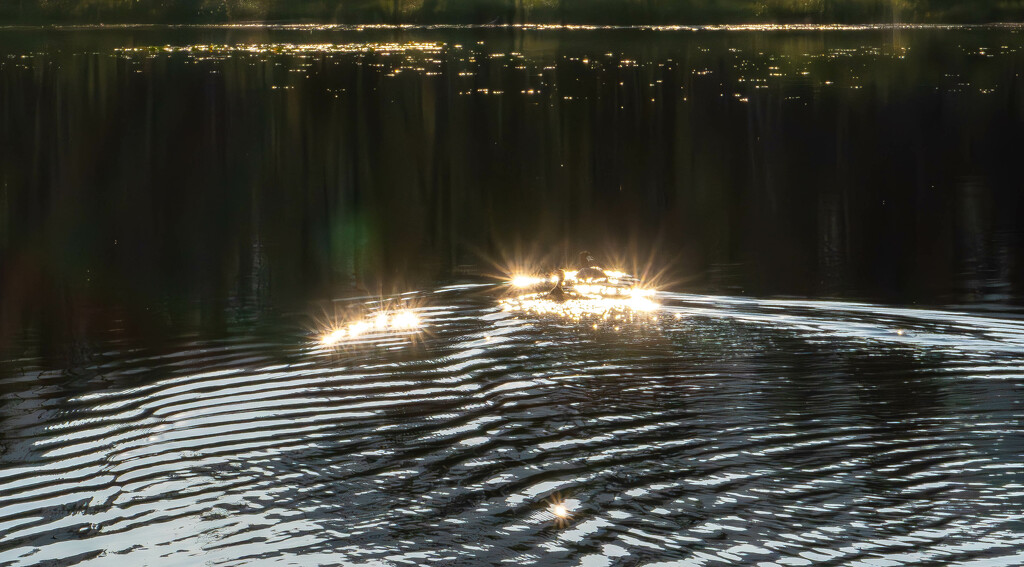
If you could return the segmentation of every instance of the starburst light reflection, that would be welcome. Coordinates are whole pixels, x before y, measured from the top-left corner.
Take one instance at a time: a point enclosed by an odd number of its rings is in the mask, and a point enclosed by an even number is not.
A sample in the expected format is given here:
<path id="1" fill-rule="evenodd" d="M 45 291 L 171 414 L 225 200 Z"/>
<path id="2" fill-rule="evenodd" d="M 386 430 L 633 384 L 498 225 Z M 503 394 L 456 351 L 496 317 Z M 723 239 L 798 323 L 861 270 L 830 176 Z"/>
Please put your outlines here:
<path id="1" fill-rule="evenodd" d="M 607 319 L 613 316 L 645 314 L 656 311 L 660 305 L 647 296 L 626 295 L 614 297 L 585 297 L 570 299 L 560 302 L 552 300 L 544 294 L 528 294 L 522 296 L 500 300 L 499 304 L 504 311 L 530 313 L 540 315 L 556 315 L 568 319 L 577 321 L 589 318 Z"/>
<path id="2" fill-rule="evenodd" d="M 563 270 L 565 274 L 563 289 L 566 294 L 557 301 L 547 293 L 536 293 L 536 287 L 548 281 L 543 277 L 520 274 L 510 277 L 507 283 L 516 289 L 531 292 L 518 294 L 501 299 L 498 304 L 505 311 L 529 313 L 537 315 L 554 315 L 576 321 L 587 319 L 642 320 L 657 320 L 649 315 L 660 307 L 654 300 L 656 290 L 639 286 L 639 281 L 628 273 L 618 270 L 604 270 L 605 278 L 579 281 L 574 270 Z M 558 282 L 555 276 L 552 282 Z"/>
<path id="3" fill-rule="evenodd" d="M 510 282 L 513 287 L 522 288 L 528 288 L 548 281 L 544 278 L 534 276 L 522 275 L 516 275 L 511 278 Z"/>
<path id="4" fill-rule="evenodd" d="M 553 517 L 554 522 L 557 527 L 562 528 L 566 527 L 571 521 L 573 517 L 573 513 L 570 508 L 569 502 L 557 493 L 550 496 L 547 500 L 547 510 Z"/>
<path id="5" fill-rule="evenodd" d="M 418 316 L 413 311 L 404 309 L 394 312 L 380 312 L 370 318 L 363 319 L 336 326 L 336 327 L 320 334 L 320 344 L 325 347 L 336 347 L 347 341 L 370 335 L 380 335 L 421 330 L 422 323 Z"/>

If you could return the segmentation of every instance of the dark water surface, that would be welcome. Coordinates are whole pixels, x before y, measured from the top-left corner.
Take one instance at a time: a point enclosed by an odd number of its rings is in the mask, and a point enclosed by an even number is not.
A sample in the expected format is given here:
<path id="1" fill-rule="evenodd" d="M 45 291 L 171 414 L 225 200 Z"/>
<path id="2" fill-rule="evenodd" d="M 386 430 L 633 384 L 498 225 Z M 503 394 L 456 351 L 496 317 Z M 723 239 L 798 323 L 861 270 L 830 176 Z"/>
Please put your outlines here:
<path id="1" fill-rule="evenodd" d="M 0 30 L 0 565 L 487 564 L 585 565 L 1018 565 L 1024 562 L 1024 197 L 1019 174 L 1024 145 L 1024 29 L 1004 26 L 967 28 L 593 30 L 493 29 L 149 28 Z M 499 307 L 503 289 L 486 276 L 563 265 L 586 247 L 659 287 L 654 311 L 515 312 Z M 373 296 L 417 313 L 420 331 L 369 331 L 329 349 L 317 342 L 330 320 L 352 321 L 374 311 Z M 571 517 L 555 518 L 553 503 L 564 503 Z"/>

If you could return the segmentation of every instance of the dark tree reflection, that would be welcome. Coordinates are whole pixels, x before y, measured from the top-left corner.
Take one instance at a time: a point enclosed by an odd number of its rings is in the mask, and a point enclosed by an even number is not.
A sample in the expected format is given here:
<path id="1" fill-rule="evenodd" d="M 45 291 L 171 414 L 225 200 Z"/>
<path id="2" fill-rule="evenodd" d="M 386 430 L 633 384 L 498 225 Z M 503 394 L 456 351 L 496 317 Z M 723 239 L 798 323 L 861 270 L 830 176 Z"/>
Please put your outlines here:
<path id="1" fill-rule="evenodd" d="M 34 328 L 49 334 L 77 336 L 91 329 L 223 328 L 234 321 L 344 293 L 387 293 L 458 275 L 493 272 L 490 262 L 522 248 L 565 259 L 580 247 L 668 270 L 662 281 L 677 289 L 760 294 L 843 295 L 893 301 L 1017 303 L 1020 299 L 1021 201 L 1017 157 L 1023 153 L 1020 35 L 1014 29 L 835 32 L 619 32 L 399 31 L 310 33 L 304 30 L 132 30 L 12 32 L 3 39 L 0 69 L 0 251 L 3 337 Z"/>

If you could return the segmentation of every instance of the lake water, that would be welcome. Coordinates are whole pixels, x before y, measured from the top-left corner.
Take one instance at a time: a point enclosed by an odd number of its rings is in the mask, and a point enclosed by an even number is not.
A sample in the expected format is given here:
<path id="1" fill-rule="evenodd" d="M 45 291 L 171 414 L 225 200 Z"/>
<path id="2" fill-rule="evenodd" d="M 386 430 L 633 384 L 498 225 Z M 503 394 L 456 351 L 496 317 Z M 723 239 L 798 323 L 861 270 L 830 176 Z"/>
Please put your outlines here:
<path id="1" fill-rule="evenodd" d="M 1020 565 L 1024 560 L 1024 202 L 1019 170 L 1024 148 L 1024 27 L 391 28 L 213 26 L 0 29 L 0 565 L 486 564 L 583 565 Z M 581 248 L 642 278 L 650 303 L 509 303 L 508 275 L 570 266 Z M 379 313 L 413 313 L 419 325 L 376 324 Z M 338 327 L 346 332 L 328 346 L 320 339 Z"/>

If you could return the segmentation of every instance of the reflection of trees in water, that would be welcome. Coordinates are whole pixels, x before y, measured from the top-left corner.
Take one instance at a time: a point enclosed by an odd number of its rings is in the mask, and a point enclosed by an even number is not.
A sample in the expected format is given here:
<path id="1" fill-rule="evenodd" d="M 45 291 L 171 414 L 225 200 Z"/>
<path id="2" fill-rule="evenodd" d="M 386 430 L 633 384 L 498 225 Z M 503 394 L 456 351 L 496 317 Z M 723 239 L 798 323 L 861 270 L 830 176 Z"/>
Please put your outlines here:
<path id="1" fill-rule="evenodd" d="M 585 2 L 562 0 L 348 0 L 51 0 L 22 0 L 8 3 L 0 11 L 0 17 L 28 20 L 68 20 L 105 22 L 169 20 L 180 21 L 242 21 L 305 18 L 348 23 L 543 23 L 684 24 L 710 22 L 789 21 L 804 22 L 983 21 L 1018 21 L 1024 9 L 1020 4 L 1001 0 L 794 0 L 593 0 Z"/>
<path id="2" fill-rule="evenodd" d="M 970 302 L 998 302 L 1012 299 L 1013 287 L 1011 276 L 1015 259 L 1013 233 L 996 229 L 993 191 L 983 178 L 969 177 L 956 181 L 956 193 L 957 213 L 954 221 L 956 240 L 953 244 L 958 284 L 958 300 Z"/>
<path id="3" fill-rule="evenodd" d="M 6 61 L 2 66 L 0 234 L 5 333 L 39 318 L 61 327 L 101 314 L 147 325 L 209 323 L 214 329 L 245 313 L 354 288 L 375 293 L 406 289 L 529 242 L 567 254 L 581 247 L 631 254 L 673 267 L 670 279 L 753 293 L 852 293 L 900 300 L 949 299 L 962 278 L 997 279 L 1004 300 L 1013 298 L 1022 265 L 1015 164 L 1022 107 L 1016 55 L 980 60 L 959 45 L 1015 41 L 994 31 L 947 40 L 942 32 L 907 32 L 907 60 L 863 49 L 864 35 L 780 34 L 625 35 L 489 34 L 469 31 L 443 36 L 449 47 L 439 53 L 186 56 L 182 54 L 97 55 L 93 41 L 124 45 L 154 37 L 47 35 L 50 54 Z M 753 85 L 775 63 L 808 73 Z M 235 41 L 268 42 L 266 32 L 235 32 Z M 402 32 L 401 40 L 437 41 L 427 32 Z M 970 175 L 983 189 L 956 189 Z M 998 85 L 995 93 L 980 95 L 976 88 Z"/>

